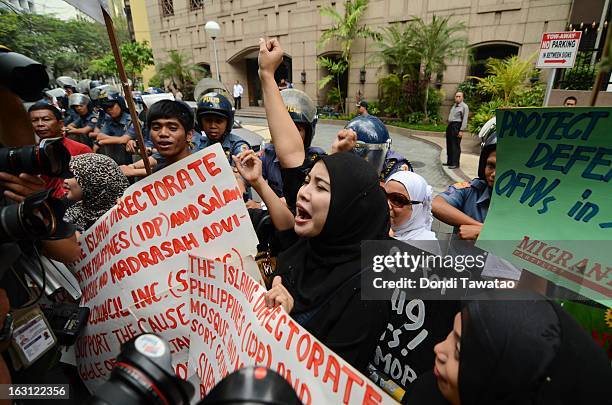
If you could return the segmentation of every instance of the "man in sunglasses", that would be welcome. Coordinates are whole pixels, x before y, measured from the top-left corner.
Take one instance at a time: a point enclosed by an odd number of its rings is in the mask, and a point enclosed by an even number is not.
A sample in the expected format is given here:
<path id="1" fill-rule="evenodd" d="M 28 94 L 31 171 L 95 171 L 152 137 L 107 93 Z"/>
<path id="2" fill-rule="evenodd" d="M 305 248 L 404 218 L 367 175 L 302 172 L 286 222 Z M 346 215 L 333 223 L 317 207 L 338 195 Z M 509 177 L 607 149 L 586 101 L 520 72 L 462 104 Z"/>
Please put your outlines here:
<path id="1" fill-rule="evenodd" d="M 127 131 L 131 122 L 131 117 L 127 111 L 127 107 L 123 98 L 116 90 L 102 90 L 98 97 L 98 104 L 105 112 L 103 119 L 99 119 L 96 127 L 93 132 L 93 137 L 95 137 L 95 145 L 94 150 L 107 155 L 112 158 L 120 165 L 131 164 L 131 156 L 126 150 L 126 146 L 132 138 Z"/>

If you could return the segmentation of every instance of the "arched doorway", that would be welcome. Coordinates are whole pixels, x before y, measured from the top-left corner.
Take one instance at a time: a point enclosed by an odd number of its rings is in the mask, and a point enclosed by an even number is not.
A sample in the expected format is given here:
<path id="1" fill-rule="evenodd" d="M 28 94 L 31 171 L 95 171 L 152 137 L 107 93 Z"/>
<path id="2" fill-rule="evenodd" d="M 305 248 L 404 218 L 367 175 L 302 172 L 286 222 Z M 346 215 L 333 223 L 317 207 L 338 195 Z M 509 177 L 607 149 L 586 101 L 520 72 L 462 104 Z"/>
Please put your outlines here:
<path id="1" fill-rule="evenodd" d="M 203 77 L 212 77 L 211 69 L 210 64 L 206 63 L 198 63 L 198 66 L 202 68 L 204 72 L 203 75 Z"/>
<path id="2" fill-rule="evenodd" d="M 242 77 L 246 76 L 246 86 L 244 86 L 247 94 L 249 106 L 257 106 L 261 104 L 263 99 L 261 84 L 258 73 L 258 60 L 259 46 L 252 46 L 243 49 L 229 58 L 227 62 L 233 65 Z M 284 53 L 283 61 L 275 73 L 275 79 L 278 84 L 282 78 L 292 82 L 292 59 L 290 55 Z M 246 104 L 246 97 L 243 97 L 243 105 Z"/>
<path id="3" fill-rule="evenodd" d="M 471 76 L 479 77 L 483 78 L 487 76 L 486 69 L 486 62 L 488 58 L 503 59 L 518 55 L 519 51 L 519 45 L 514 43 L 502 42 L 497 42 L 493 43 L 489 42 L 475 45 L 471 47 L 472 58 L 472 62 L 469 67 L 468 74 Z"/>

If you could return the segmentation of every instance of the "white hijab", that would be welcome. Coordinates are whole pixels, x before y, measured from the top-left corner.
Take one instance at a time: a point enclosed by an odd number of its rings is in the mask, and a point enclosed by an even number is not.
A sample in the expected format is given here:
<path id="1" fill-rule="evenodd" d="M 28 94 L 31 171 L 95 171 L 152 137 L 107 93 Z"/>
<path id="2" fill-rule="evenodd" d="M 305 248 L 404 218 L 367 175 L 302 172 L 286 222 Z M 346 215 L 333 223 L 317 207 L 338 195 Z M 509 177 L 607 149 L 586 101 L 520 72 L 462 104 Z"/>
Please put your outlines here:
<path id="1" fill-rule="evenodd" d="M 432 189 L 423 177 L 413 172 L 407 171 L 398 171 L 390 176 L 386 183 L 390 181 L 396 181 L 402 184 L 410 196 L 410 200 L 423 202 L 420 204 L 412 205 L 412 213 L 410 218 L 405 222 L 401 224 L 392 226 L 394 233 L 394 238 L 400 240 L 437 240 L 435 233 L 431 231 L 431 227 L 433 219 L 431 211 L 432 203 Z"/>

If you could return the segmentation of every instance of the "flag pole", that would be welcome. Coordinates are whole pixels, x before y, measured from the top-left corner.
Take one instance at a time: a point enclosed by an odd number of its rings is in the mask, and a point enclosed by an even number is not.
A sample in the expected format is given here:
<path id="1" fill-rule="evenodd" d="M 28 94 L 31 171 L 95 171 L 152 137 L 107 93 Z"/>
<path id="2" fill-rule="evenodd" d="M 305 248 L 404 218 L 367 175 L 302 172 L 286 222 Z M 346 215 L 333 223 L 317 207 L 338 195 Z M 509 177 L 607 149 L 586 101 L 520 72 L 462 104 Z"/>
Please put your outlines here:
<path id="1" fill-rule="evenodd" d="M 142 158 L 147 175 L 151 175 L 151 169 L 145 147 L 143 135 L 133 99 L 131 90 L 130 90 L 127 76 L 120 52 L 118 47 L 117 38 L 114 29 L 112 20 L 106 9 L 101 4 L 100 6 L 113 53 L 117 66 L 119 75 L 127 104 L 138 141 L 139 151 Z"/>

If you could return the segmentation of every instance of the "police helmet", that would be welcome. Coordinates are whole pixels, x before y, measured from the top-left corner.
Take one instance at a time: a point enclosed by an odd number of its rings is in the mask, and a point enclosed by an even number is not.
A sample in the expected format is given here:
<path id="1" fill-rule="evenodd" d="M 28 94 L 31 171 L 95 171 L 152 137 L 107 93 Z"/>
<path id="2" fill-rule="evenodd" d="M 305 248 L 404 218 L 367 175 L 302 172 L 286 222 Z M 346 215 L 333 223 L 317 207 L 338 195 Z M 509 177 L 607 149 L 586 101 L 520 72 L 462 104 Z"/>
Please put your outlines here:
<path id="1" fill-rule="evenodd" d="M 88 94 L 90 88 L 89 85 L 91 81 L 90 79 L 85 79 L 78 82 L 76 88 L 78 93 L 87 94 Z"/>
<path id="2" fill-rule="evenodd" d="M 77 84 L 76 80 L 68 76 L 61 76 L 56 79 L 56 82 L 60 87 L 65 88 L 70 87 L 76 90 L 77 86 Z"/>
<path id="3" fill-rule="evenodd" d="M 72 107 L 76 105 L 89 105 L 91 101 L 90 97 L 84 94 L 80 93 L 73 93 L 69 98 L 69 106 Z"/>
<path id="4" fill-rule="evenodd" d="M 479 161 L 478 170 L 478 174 L 479 178 L 485 180 L 485 172 L 486 162 L 491 152 L 495 151 L 497 142 L 497 135 L 494 131 L 487 139 L 484 145 L 481 150 Z"/>
<path id="5" fill-rule="evenodd" d="M 357 144 L 352 151 L 367 160 L 379 173 L 382 169 L 386 156 L 391 144 L 391 139 L 387 129 L 381 120 L 371 115 L 359 116 L 350 121 L 345 128 L 353 130 L 357 135 Z"/>
<path id="6" fill-rule="evenodd" d="M 292 88 L 282 90 L 281 93 L 282 98 L 291 118 L 295 124 L 302 124 L 306 127 L 306 132 L 304 140 L 304 144 L 305 148 L 309 148 L 315 133 L 316 124 L 318 119 L 316 107 L 312 99 L 307 94 L 300 90 Z"/>
<path id="7" fill-rule="evenodd" d="M 212 93 L 207 93 L 202 96 L 198 103 L 197 112 L 197 116 L 198 122 L 201 122 L 202 117 L 209 115 L 216 115 L 227 119 L 227 125 L 224 135 L 230 133 L 233 126 L 234 116 L 233 106 L 232 105 L 228 98 L 221 94 L 216 92 L 210 92 Z"/>
<path id="8" fill-rule="evenodd" d="M 126 107 L 125 99 L 121 96 L 119 92 L 110 86 L 109 88 L 101 89 L 98 95 L 97 101 L 101 108 L 105 108 L 112 107 L 115 103 L 119 105 L 123 111 L 127 110 L 127 105 Z"/>

